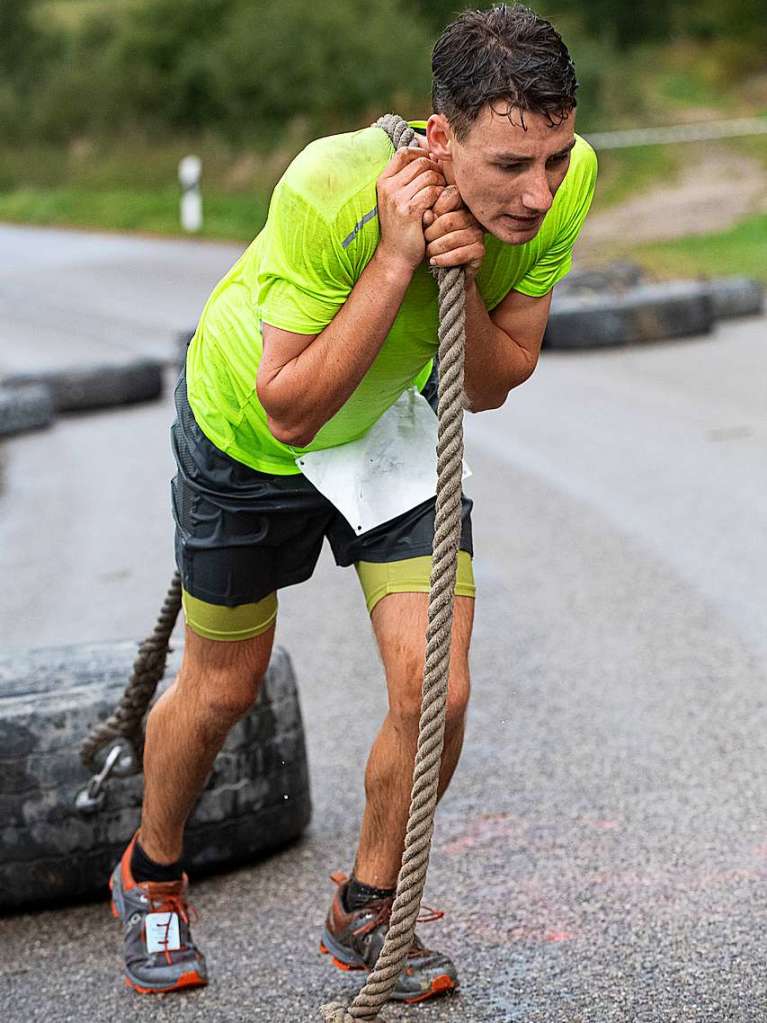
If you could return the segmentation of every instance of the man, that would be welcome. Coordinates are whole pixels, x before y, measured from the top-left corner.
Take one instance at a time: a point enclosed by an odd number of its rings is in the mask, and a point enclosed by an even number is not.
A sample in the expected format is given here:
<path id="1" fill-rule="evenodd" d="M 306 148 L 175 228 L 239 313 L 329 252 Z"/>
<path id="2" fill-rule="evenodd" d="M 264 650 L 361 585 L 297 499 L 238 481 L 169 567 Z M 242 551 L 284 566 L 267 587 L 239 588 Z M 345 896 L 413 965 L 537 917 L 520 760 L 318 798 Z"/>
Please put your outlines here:
<path id="1" fill-rule="evenodd" d="M 251 706 L 269 661 L 277 612 L 276 590 L 310 577 L 326 536 L 340 565 L 356 565 L 386 673 L 390 708 L 372 747 L 365 774 L 366 803 L 352 876 L 334 875 L 338 886 L 320 943 L 340 967 L 371 969 L 384 940 L 401 857 L 418 727 L 435 498 L 431 497 L 367 528 L 344 517 L 325 494 L 339 488 L 311 484 L 308 467 L 329 451 L 341 458 L 341 476 L 352 467 L 358 440 L 397 414 L 399 398 L 413 386 L 433 401 L 438 292 L 428 266 L 466 265 L 466 395 L 472 412 L 495 408 L 535 370 L 554 286 L 570 269 L 572 248 L 592 200 L 596 171 L 595 154 L 574 132 L 576 79 L 568 51 L 552 26 L 521 5 L 464 13 L 446 29 L 433 50 L 433 114 L 420 127 L 421 148 L 394 153 L 387 135 L 377 126 L 313 142 L 298 156 L 275 188 L 266 227 L 214 291 L 205 307 L 179 385 L 173 439 L 178 468 L 172 492 L 187 630 L 180 675 L 149 716 L 145 757 L 145 798 L 141 825 L 111 877 L 115 910 L 124 923 L 126 978 L 140 992 L 159 992 L 208 982 L 204 960 L 190 933 L 181 856 L 184 824 L 230 728 Z M 471 502 L 464 500 L 440 794 L 445 791 L 460 756 L 469 686 L 468 656 L 475 589 L 472 571 Z M 410 1003 L 458 986 L 457 971 L 447 955 L 428 949 L 416 938 L 392 997 Z"/>

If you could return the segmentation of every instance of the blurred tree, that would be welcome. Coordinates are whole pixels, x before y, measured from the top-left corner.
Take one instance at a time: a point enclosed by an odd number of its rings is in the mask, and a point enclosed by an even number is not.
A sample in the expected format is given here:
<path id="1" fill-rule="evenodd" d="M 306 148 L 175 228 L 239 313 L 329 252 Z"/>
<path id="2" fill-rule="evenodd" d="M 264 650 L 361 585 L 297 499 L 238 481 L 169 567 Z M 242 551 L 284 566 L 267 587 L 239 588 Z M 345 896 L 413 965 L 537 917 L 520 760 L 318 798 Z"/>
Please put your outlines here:
<path id="1" fill-rule="evenodd" d="M 216 120 L 222 113 L 213 100 L 215 77 L 212 56 L 224 22 L 234 5 L 234 0 L 145 0 L 117 23 L 116 34 L 107 52 L 107 62 L 111 69 L 115 86 L 114 101 L 117 113 L 132 114 L 139 119 L 172 126 L 197 129 Z"/>
<path id="2" fill-rule="evenodd" d="M 707 40 L 720 40 L 728 38 L 750 39 L 756 48 L 758 44 L 767 42 L 767 0 L 677 0 L 674 4 L 676 29 L 679 33 Z"/>
<path id="3" fill-rule="evenodd" d="M 434 32 L 436 36 L 460 11 L 469 7 L 481 8 L 492 5 L 479 2 L 475 4 L 467 3 L 460 0 L 416 0 L 416 8 Z"/>
<path id="4" fill-rule="evenodd" d="M 361 115 L 417 100 L 421 104 L 428 94 L 430 34 L 421 21 L 401 8 L 399 0 L 336 0 L 328 6 L 296 0 L 190 0 L 145 0 L 122 18 L 92 23 L 80 33 L 81 59 L 72 59 L 70 96 L 85 72 L 90 78 L 91 117 L 104 123 L 110 116 L 114 127 L 130 122 L 146 127 L 192 131 L 209 129 L 231 138 L 263 136 L 272 142 L 296 116 L 312 129 L 353 123 Z"/>
<path id="5" fill-rule="evenodd" d="M 581 0 L 580 9 L 584 24 L 588 32 L 623 49 L 636 45 L 666 38 L 671 30 L 674 0 L 644 0 L 639 4 L 629 4 L 621 0 Z"/>
<path id="6" fill-rule="evenodd" d="M 422 103 L 428 94 L 430 81 L 430 35 L 420 20 L 404 12 L 397 0 L 335 0 L 332 5 L 307 4 L 304 0 L 284 0 L 278 5 L 266 0 L 237 0 L 216 48 L 217 102 L 227 111 L 229 124 L 246 133 L 261 129 L 274 130 L 297 115 L 312 127 L 349 125 L 358 117 L 412 102 L 415 96 Z"/>
<path id="7" fill-rule="evenodd" d="M 0 4 L 0 77 L 16 80 L 23 76 L 42 40 L 42 34 L 33 17 L 39 0 L 3 0 Z"/>

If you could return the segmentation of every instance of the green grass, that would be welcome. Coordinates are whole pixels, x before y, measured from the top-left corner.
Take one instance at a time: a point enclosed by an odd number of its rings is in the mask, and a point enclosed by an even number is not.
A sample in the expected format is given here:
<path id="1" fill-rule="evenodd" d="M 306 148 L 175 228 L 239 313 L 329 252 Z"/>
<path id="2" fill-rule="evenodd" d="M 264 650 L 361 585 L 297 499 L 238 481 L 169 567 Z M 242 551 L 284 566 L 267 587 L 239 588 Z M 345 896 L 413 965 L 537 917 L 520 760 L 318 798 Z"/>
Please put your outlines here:
<path id="1" fill-rule="evenodd" d="M 176 188 L 148 191 L 124 189 L 93 191 L 70 186 L 51 188 L 20 188 L 7 192 L 0 192 L 0 220 L 40 225 L 72 226 L 163 234 L 182 234 L 179 221 L 179 194 Z M 266 219 L 268 195 L 262 192 L 249 195 L 206 192 L 204 196 L 204 227 L 199 236 L 210 238 L 249 241 L 258 233 Z"/>
<path id="2" fill-rule="evenodd" d="M 758 214 L 745 219 L 727 231 L 716 233 L 687 237 L 670 242 L 642 246 L 631 251 L 630 255 L 660 277 L 690 277 L 741 274 L 767 282 L 767 214 Z"/>

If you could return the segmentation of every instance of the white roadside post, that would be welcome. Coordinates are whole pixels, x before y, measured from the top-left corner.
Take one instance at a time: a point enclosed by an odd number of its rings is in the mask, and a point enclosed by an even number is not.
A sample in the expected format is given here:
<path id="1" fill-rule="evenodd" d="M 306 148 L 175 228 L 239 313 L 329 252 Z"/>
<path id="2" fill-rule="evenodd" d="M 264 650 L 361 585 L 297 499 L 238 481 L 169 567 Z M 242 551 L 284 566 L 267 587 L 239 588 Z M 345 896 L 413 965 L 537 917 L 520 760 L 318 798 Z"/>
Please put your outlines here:
<path id="1" fill-rule="evenodd" d="M 200 188 L 201 171 L 202 167 L 201 160 L 197 155 L 187 155 L 179 161 L 178 173 L 182 191 L 180 206 L 180 214 L 182 229 L 188 232 L 197 232 L 201 230 L 203 222 L 202 207 L 202 200 Z"/>

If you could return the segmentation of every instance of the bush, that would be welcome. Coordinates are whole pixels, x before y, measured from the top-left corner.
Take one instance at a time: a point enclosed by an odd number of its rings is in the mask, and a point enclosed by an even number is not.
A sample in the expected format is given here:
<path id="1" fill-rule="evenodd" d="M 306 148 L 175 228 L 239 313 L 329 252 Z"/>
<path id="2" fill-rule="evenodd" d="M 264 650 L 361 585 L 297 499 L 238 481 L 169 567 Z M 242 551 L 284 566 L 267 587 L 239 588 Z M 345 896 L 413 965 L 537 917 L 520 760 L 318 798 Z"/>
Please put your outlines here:
<path id="1" fill-rule="evenodd" d="M 424 26 L 410 14 L 406 14 L 395 0 L 335 0 L 331 6 L 309 5 L 303 0 L 282 0 L 281 4 L 246 1 L 235 5 L 215 52 L 215 97 L 231 130 L 238 134 L 277 133 L 293 118 L 300 117 L 313 130 L 341 128 L 394 108 L 415 116 L 423 112 L 430 85 L 430 37 Z"/>
<path id="2" fill-rule="evenodd" d="M 23 116 L 31 134 L 51 140 L 83 132 L 96 134 L 139 126 L 150 133 L 201 133 L 210 130 L 232 140 L 260 138 L 269 145 L 290 130 L 297 117 L 308 132 L 355 125 L 362 118 L 396 107 L 415 116 L 423 112 L 429 91 L 431 39 L 425 26 L 395 0 L 336 0 L 329 6 L 295 0 L 157 0 L 146 0 L 118 16 L 91 19 L 71 38 L 61 60 L 39 82 L 35 97 Z"/>

